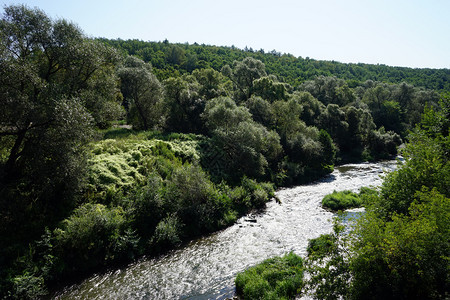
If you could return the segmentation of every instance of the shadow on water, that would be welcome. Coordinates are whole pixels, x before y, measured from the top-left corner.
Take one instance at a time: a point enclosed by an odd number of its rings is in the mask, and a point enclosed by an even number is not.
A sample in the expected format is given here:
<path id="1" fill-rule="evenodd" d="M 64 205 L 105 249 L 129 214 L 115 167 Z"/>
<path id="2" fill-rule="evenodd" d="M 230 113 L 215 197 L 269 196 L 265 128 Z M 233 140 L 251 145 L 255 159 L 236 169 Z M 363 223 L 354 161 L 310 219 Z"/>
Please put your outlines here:
<path id="1" fill-rule="evenodd" d="M 353 170 L 355 167 L 352 165 L 345 165 L 337 167 L 336 168 L 339 172 L 343 173 Z"/>
<path id="2" fill-rule="evenodd" d="M 322 179 L 317 182 L 320 183 L 329 183 L 335 181 L 337 177 L 335 176 L 337 175 L 331 174 Z"/>

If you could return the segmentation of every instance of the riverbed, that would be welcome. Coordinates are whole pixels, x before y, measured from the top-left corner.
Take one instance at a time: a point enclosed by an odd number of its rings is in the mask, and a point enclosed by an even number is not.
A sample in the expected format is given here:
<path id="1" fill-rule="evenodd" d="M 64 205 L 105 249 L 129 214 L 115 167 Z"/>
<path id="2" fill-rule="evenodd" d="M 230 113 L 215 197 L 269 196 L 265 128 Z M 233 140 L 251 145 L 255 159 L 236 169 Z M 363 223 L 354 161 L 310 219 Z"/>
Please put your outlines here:
<path id="1" fill-rule="evenodd" d="M 144 258 L 124 268 L 92 276 L 80 283 L 67 288 L 55 295 L 55 299 L 224 299 L 234 297 L 234 279 L 236 274 L 270 257 L 281 255 L 291 251 L 305 257 L 308 240 L 332 231 L 332 219 L 334 214 L 321 208 L 320 203 L 324 196 L 334 191 L 349 190 L 356 192 L 363 186 L 379 186 L 382 182 L 382 176 L 396 167 L 396 160 L 375 163 L 350 164 L 337 167 L 333 173 L 314 183 L 290 188 L 279 189 L 276 194 L 281 202 L 271 201 L 264 210 L 241 218 L 233 226 L 221 231 L 193 241 L 182 248 L 168 253 L 161 257 L 149 259 Z M 350 212 L 354 216 L 358 211 Z"/>

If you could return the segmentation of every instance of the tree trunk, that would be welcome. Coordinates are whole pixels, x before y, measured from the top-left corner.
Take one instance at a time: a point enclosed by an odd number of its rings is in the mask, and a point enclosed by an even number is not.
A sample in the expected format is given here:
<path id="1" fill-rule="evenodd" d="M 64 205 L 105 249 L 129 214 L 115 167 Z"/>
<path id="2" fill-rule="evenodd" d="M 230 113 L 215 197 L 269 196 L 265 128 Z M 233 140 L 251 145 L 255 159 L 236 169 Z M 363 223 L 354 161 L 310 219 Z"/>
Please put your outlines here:
<path id="1" fill-rule="evenodd" d="M 1 178 L 3 182 L 6 182 L 11 180 L 15 178 L 15 172 L 17 172 L 16 165 L 17 159 L 19 158 L 20 154 L 20 150 L 26 135 L 27 129 L 22 129 L 24 130 L 20 130 L 17 134 L 17 137 L 13 146 L 11 149 L 8 159 L 5 165 L 4 172 L 2 178 Z"/>

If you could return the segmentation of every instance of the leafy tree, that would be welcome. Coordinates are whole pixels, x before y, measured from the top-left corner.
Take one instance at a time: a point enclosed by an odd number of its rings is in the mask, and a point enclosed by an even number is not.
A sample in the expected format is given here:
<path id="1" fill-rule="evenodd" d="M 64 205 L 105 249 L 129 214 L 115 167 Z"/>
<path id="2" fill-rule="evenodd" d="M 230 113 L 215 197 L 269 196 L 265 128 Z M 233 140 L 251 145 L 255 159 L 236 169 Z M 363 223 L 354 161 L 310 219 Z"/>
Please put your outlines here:
<path id="1" fill-rule="evenodd" d="M 353 101 L 354 97 L 351 90 L 346 85 L 345 81 L 336 77 L 319 76 L 314 79 L 306 82 L 301 85 L 301 90 L 308 92 L 320 101 L 325 105 L 332 104 L 336 104 L 342 106 L 348 103 Z"/>
<path id="2" fill-rule="evenodd" d="M 210 69 L 197 69 L 192 72 L 192 74 L 200 85 L 199 94 L 204 100 L 209 100 L 221 96 L 226 96 L 227 92 L 224 81 L 225 81 L 225 77 L 219 72 L 213 69 L 209 68 Z"/>
<path id="3" fill-rule="evenodd" d="M 246 106 L 251 114 L 254 121 L 259 123 L 263 125 L 268 128 L 273 128 L 275 123 L 273 110 L 272 106 L 270 102 L 258 96 L 253 96 L 246 102 Z"/>
<path id="4" fill-rule="evenodd" d="M 309 241 L 307 250 L 308 254 L 308 258 L 306 262 L 306 270 L 311 276 L 307 282 L 304 290 L 312 293 L 315 299 L 326 299 L 333 300 L 342 298 L 349 299 L 349 288 L 348 284 L 351 278 L 351 274 L 346 254 L 348 246 L 348 237 L 343 234 L 345 228 L 336 217 L 333 222 L 333 233 L 319 236 L 321 237 Z"/>
<path id="5" fill-rule="evenodd" d="M 336 89 L 336 103 L 341 106 L 345 106 L 352 103 L 356 100 L 356 97 L 352 89 L 345 83 L 337 88 Z"/>
<path id="6" fill-rule="evenodd" d="M 175 44 L 167 42 L 147 42 L 135 40 L 111 40 L 101 39 L 102 41 L 115 47 L 130 55 L 138 55 L 156 68 L 155 72 L 161 81 L 169 77 L 159 77 L 163 74 L 169 74 L 177 75 L 170 68 L 177 67 L 192 73 L 192 68 L 204 69 L 209 68 L 219 70 L 226 65 L 232 65 L 233 61 L 238 61 L 248 57 L 260 60 L 266 65 L 266 69 L 282 81 L 296 87 L 307 81 L 314 80 L 319 76 L 334 76 L 345 81 L 350 88 L 356 90 L 359 85 L 364 85 L 367 80 L 397 84 L 404 82 L 428 89 L 433 89 L 439 92 L 450 91 L 450 84 L 448 80 L 449 69 L 415 69 L 404 67 L 392 67 L 384 65 L 358 64 L 316 60 L 309 58 L 296 57 L 290 54 L 282 54 L 275 50 L 266 52 L 262 51 L 247 51 L 233 47 L 192 44 Z M 179 46 L 185 53 L 185 61 L 181 60 L 180 66 L 169 63 L 170 56 L 172 50 L 170 46 Z"/>
<path id="7" fill-rule="evenodd" d="M 335 162 L 336 154 L 336 148 L 330 135 L 325 130 L 321 129 L 319 133 L 319 137 L 318 137 L 320 144 L 321 142 L 323 154 L 320 161 L 321 161 L 322 165 L 331 166 L 333 166 Z"/>
<path id="8" fill-rule="evenodd" d="M 346 110 L 346 121 L 348 124 L 348 143 L 345 144 L 345 149 L 349 151 L 356 148 L 361 148 L 369 145 L 369 137 L 372 131 L 375 130 L 375 125 L 373 121 L 372 117 L 369 111 L 358 108 L 358 109 L 353 106 L 349 106 Z"/>
<path id="9" fill-rule="evenodd" d="M 268 101 L 273 102 L 279 100 L 283 100 L 287 99 L 288 95 L 288 91 L 292 89 L 286 84 L 278 82 L 275 76 L 271 75 L 263 77 L 254 80 L 253 85 L 253 91 L 254 95 L 259 96 Z"/>
<path id="10" fill-rule="evenodd" d="M 101 204 L 96 204 L 86 203 L 77 208 L 69 218 L 65 219 L 60 227 L 54 230 L 55 250 L 60 259 L 60 270 L 64 270 L 64 274 L 71 273 L 78 273 L 83 272 L 107 263 L 108 261 L 117 260 L 129 250 L 135 250 L 137 239 L 131 234 L 125 239 L 126 222 L 124 210 L 120 207 L 108 208 Z"/>
<path id="11" fill-rule="evenodd" d="M 199 94 L 200 86 L 193 76 L 190 75 L 177 78 L 173 77 L 165 80 L 163 83 L 166 91 L 165 96 L 165 104 L 167 113 L 166 130 L 178 132 L 190 133 L 200 133 L 204 131 L 200 116 L 204 110 L 206 102 Z"/>
<path id="12" fill-rule="evenodd" d="M 264 63 L 259 60 L 249 57 L 248 57 L 240 61 L 234 61 L 232 69 L 228 64 L 222 69 L 222 73 L 230 78 L 234 84 L 236 91 L 237 91 L 236 98 L 242 101 L 248 100 L 254 92 L 254 81 L 258 79 L 267 75 L 265 69 Z"/>
<path id="13" fill-rule="evenodd" d="M 93 137 L 93 128 L 95 124 L 103 125 L 115 117 L 119 107 L 114 69 L 119 59 L 116 51 L 100 42 L 87 39 L 78 27 L 64 20 L 51 20 L 44 12 L 21 5 L 12 5 L 4 8 L 4 13 L 0 21 L 0 117 L 0 254 L 0 270 L 10 270 L 17 256 L 22 256 L 27 250 L 27 245 L 42 234 L 45 226 L 52 227 L 71 212 L 80 196 L 85 183 L 86 165 L 86 145 Z M 24 284 L 37 279 L 25 276 L 20 280 Z"/>
<path id="14" fill-rule="evenodd" d="M 335 142 L 339 145 L 339 148 L 345 149 L 345 145 L 348 138 L 349 138 L 347 134 L 349 126 L 348 122 L 346 120 L 346 115 L 344 111 L 336 104 L 328 104 L 324 112 L 320 115 L 319 124 L 321 129 L 325 129 L 331 136 Z"/>
<path id="15" fill-rule="evenodd" d="M 232 175 L 232 180 L 238 180 L 244 175 L 259 178 L 266 174 L 266 170 L 270 162 L 275 163 L 278 159 L 282 150 L 280 143 L 278 134 L 273 131 L 269 131 L 263 126 L 255 122 L 251 119 L 251 115 L 245 107 L 237 106 L 232 99 L 224 97 L 219 97 L 208 102 L 203 115 L 206 125 L 218 146 L 226 154 L 227 174 Z"/>
<path id="16" fill-rule="evenodd" d="M 388 223 L 379 217 L 377 213 L 371 210 L 362 218 L 355 230 L 354 255 L 350 262 L 353 276 L 352 283 L 352 299 L 441 299 L 448 290 L 448 252 L 450 248 L 446 237 L 450 232 L 449 224 L 450 216 L 450 199 L 434 190 L 430 191 L 425 189 L 415 195 L 416 199 L 410 206 L 406 215 L 394 213 Z"/>
<path id="17" fill-rule="evenodd" d="M 184 49 L 177 45 L 170 45 L 166 54 L 167 61 L 171 64 L 173 65 L 180 66 L 184 64 L 186 60 L 186 56 L 185 51 Z"/>
<path id="18" fill-rule="evenodd" d="M 427 110 L 423 117 L 423 121 L 410 136 L 410 140 L 404 152 L 405 162 L 395 171 L 387 175 L 379 193 L 361 193 L 367 206 L 366 212 L 355 224 L 349 236 L 337 227 L 327 248 L 339 251 L 321 251 L 320 261 L 315 258 L 310 259 L 312 274 L 310 285 L 316 289 L 315 296 L 319 298 L 329 295 L 332 300 L 341 297 L 349 299 L 444 299 L 449 288 L 448 265 L 450 246 L 448 238 L 450 231 L 450 190 L 448 189 L 450 177 L 448 154 L 449 136 L 447 119 L 442 117 L 449 113 L 444 100 L 440 111 Z M 446 131 L 444 135 L 439 129 L 446 127 Z"/>
<path id="19" fill-rule="evenodd" d="M 287 101 L 277 101 L 272 104 L 272 108 L 274 116 L 275 123 L 275 127 L 281 138 L 284 145 L 293 135 L 295 135 L 304 124 L 300 119 L 300 116 L 302 112 L 302 106 L 294 99 L 290 99 Z"/>
<path id="20" fill-rule="evenodd" d="M 414 198 L 416 191 L 420 191 L 423 186 L 430 189 L 435 188 L 444 195 L 448 196 L 450 193 L 449 185 L 450 175 L 450 164 L 448 159 L 445 155 L 448 151 L 448 144 L 438 142 L 434 139 L 427 136 L 419 131 L 417 131 L 410 136 L 410 145 L 403 151 L 403 155 L 407 161 L 402 167 L 400 171 L 394 171 L 387 177 L 381 191 L 383 197 L 380 201 L 380 205 L 384 207 L 384 211 L 406 214 L 410 205 Z M 445 140 L 448 140 L 448 132 Z"/>
<path id="21" fill-rule="evenodd" d="M 227 97 L 218 97 L 208 102 L 202 115 L 202 117 L 205 121 L 205 123 L 210 132 L 214 132 L 215 130 L 219 129 L 223 131 L 228 132 L 235 128 L 240 122 L 249 121 L 251 120 L 251 115 L 248 110 L 248 109 L 242 106 L 237 106 L 235 102 L 231 98 Z"/>
<path id="22" fill-rule="evenodd" d="M 136 57 L 128 56 L 125 60 L 122 67 L 119 68 L 117 72 L 121 80 L 121 90 L 125 100 L 125 104 L 128 109 L 130 123 L 137 129 L 142 129 L 147 130 L 162 123 L 162 107 L 163 87 L 152 71 L 152 67 Z"/>
<path id="23" fill-rule="evenodd" d="M 375 159 L 381 159 L 390 157 L 397 154 L 397 147 L 401 145 L 402 141 L 400 135 L 392 131 L 385 132 L 384 126 L 379 129 L 371 131 L 368 138 L 368 148 L 371 152 Z"/>
<path id="24" fill-rule="evenodd" d="M 302 111 L 300 117 L 308 126 L 317 126 L 320 116 L 326 108 L 325 105 L 315 98 L 308 92 L 297 92 L 292 93 L 292 98 L 297 99 L 296 101 L 302 105 Z"/>
<path id="25" fill-rule="evenodd" d="M 115 103 L 116 99 L 114 92 L 109 94 L 103 90 L 97 91 L 93 89 L 106 79 L 108 85 L 111 81 L 111 69 L 117 60 L 116 52 L 97 42 L 85 39 L 82 33 L 75 25 L 63 20 L 51 21 L 41 10 L 12 5 L 5 8 L 5 13 L 0 22 L 1 48 L 0 89 L 2 109 L 0 121 L 0 136 L 3 140 L 1 148 L 6 155 L 2 157 L 1 168 L 1 178 L 2 204 L 11 207 L 12 203 L 19 205 L 14 210 L 24 212 L 33 200 L 33 207 L 43 212 L 51 206 L 64 203 L 64 199 L 74 196 L 82 180 L 83 146 L 90 138 L 93 119 L 102 120 L 101 114 L 103 109 L 91 105 L 94 101 Z M 21 199 L 15 203 L 12 198 Z M 98 104 L 101 108 L 108 105 Z M 43 219 L 46 214 L 40 214 Z M 7 208 L 4 213 L 9 213 Z"/>

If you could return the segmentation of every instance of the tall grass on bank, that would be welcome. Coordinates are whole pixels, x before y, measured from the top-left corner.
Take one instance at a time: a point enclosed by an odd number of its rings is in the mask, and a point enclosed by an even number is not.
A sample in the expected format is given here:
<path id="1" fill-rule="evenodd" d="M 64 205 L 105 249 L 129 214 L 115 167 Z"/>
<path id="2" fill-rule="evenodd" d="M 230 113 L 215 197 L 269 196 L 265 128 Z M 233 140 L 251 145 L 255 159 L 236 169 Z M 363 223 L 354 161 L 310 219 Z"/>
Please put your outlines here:
<path id="1" fill-rule="evenodd" d="M 268 259 L 257 265 L 248 269 L 242 273 L 238 274 L 235 280 L 237 294 L 244 299 L 294 299 L 297 294 L 299 294 L 303 285 L 303 261 L 301 257 L 291 252 L 282 257 L 277 257 Z"/>
<path id="2" fill-rule="evenodd" d="M 329 209 L 333 211 L 343 210 L 347 209 L 360 207 L 362 205 L 362 201 L 358 194 L 348 190 L 342 191 L 333 191 L 333 193 L 327 195 L 323 198 L 321 203 L 324 208 Z"/>

